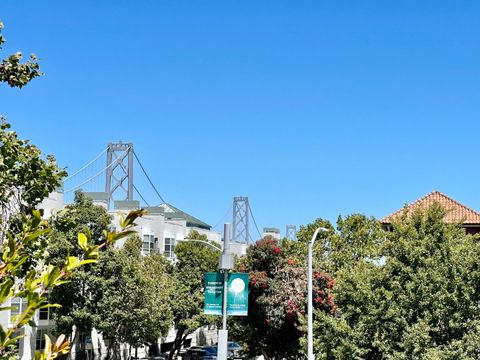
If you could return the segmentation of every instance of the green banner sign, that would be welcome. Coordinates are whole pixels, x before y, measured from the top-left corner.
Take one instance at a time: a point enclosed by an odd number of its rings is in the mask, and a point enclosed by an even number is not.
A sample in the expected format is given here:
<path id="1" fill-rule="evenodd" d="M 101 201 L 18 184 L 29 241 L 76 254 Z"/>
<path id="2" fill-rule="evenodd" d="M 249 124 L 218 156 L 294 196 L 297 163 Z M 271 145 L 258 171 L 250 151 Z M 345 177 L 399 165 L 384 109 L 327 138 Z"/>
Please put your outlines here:
<path id="1" fill-rule="evenodd" d="M 231 273 L 229 275 L 228 284 L 227 315 L 232 316 L 248 316 L 248 293 L 249 275 L 246 273 Z"/>
<path id="2" fill-rule="evenodd" d="M 221 273 L 204 273 L 205 298 L 204 309 L 204 313 L 208 315 L 222 315 L 223 291 L 223 283 L 224 275 Z"/>
<path id="3" fill-rule="evenodd" d="M 249 278 L 247 273 L 230 273 L 228 277 L 227 296 L 227 316 L 247 316 L 248 312 L 248 284 Z M 222 315 L 223 293 L 223 283 L 224 277 L 223 273 L 204 273 L 205 285 L 205 296 L 204 313 L 211 315 Z"/>

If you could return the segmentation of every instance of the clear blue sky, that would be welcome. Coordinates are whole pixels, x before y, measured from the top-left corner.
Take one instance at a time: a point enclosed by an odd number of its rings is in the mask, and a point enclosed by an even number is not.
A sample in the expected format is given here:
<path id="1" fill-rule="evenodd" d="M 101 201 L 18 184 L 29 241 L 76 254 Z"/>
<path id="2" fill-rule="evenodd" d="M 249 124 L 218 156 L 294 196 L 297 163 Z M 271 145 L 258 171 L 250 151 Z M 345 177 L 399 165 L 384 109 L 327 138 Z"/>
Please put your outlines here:
<path id="1" fill-rule="evenodd" d="M 380 217 L 435 189 L 439 190 L 480 211 L 479 119 L 480 101 L 480 1 L 256 1 L 184 1 L 134 0 L 35 1 L 1 0 L 0 13 L 7 41 L 1 56 L 17 51 L 38 54 L 45 75 L 20 91 L 0 86 L 0 109 L 23 138 L 29 138 L 45 152 L 55 154 L 60 164 L 73 171 L 97 155 L 109 141 L 131 141 L 165 200 L 213 225 L 223 217 L 235 195 L 248 195 L 259 227 L 278 226 L 283 232 L 286 224 L 305 224 L 320 216 L 335 220 L 338 214 L 360 212 Z M 146 187 L 143 192 L 155 204 L 155 194 Z"/>

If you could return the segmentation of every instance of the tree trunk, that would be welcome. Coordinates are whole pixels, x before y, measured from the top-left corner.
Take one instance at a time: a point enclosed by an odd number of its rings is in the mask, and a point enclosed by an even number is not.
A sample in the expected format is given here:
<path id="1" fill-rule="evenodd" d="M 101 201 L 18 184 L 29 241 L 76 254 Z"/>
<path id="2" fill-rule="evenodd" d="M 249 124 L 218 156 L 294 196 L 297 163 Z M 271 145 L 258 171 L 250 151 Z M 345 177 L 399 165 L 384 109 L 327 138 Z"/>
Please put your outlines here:
<path id="1" fill-rule="evenodd" d="M 177 349 L 175 356 L 175 360 L 177 359 L 182 346 L 185 342 L 185 341 L 189 334 L 187 333 L 186 333 L 181 340 L 180 345 Z"/>
<path id="2" fill-rule="evenodd" d="M 170 351 L 168 358 L 168 360 L 174 360 L 176 355 L 177 355 L 181 348 L 183 344 L 184 338 L 183 340 L 183 335 L 185 331 L 185 329 L 180 327 L 177 331 L 172 349 Z"/>
<path id="3" fill-rule="evenodd" d="M 264 358 L 264 360 L 270 360 L 270 358 L 268 354 L 263 350 L 261 351 Z"/>
<path id="4" fill-rule="evenodd" d="M 109 360 L 110 358 L 111 345 L 109 344 L 107 348 L 106 360 Z"/>
<path id="5" fill-rule="evenodd" d="M 74 329 L 71 333 L 69 337 L 69 340 L 71 345 L 71 349 L 75 349 L 75 357 L 77 357 L 78 356 L 76 347 L 75 346 L 75 339 L 77 330 L 75 326 Z"/>

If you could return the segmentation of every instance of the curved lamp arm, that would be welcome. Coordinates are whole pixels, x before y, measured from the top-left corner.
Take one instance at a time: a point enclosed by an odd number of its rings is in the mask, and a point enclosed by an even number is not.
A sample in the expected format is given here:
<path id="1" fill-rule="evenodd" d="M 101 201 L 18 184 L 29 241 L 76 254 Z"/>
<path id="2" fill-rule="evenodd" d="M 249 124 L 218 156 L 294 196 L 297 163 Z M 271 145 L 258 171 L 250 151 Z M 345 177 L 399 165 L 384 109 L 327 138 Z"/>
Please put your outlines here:
<path id="1" fill-rule="evenodd" d="M 197 239 L 184 239 L 182 240 L 178 240 L 181 242 L 193 242 L 202 243 L 209 246 L 215 250 L 220 251 L 221 253 L 222 249 L 206 241 Z"/>
<path id="2" fill-rule="evenodd" d="M 320 227 L 316 229 L 310 241 L 311 244 L 313 245 L 319 232 L 321 231 L 322 232 L 329 232 L 329 229 L 328 229 L 324 227 Z"/>
<path id="3" fill-rule="evenodd" d="M 307 360 L 314 360 L 313 347 L 313 314 L 312 281 L 313 274 L 312 267 L 312 259 L 313 245 L 319 232 L 328 232 L 329 230 L 324 227 L 318 227 L 315 231 L 311 239 L 308 244 L 308 253 L 307 286 L 307 294 L 308 298 L 307 313 L 307 321 L 308 325 L 307 338 Z"/>

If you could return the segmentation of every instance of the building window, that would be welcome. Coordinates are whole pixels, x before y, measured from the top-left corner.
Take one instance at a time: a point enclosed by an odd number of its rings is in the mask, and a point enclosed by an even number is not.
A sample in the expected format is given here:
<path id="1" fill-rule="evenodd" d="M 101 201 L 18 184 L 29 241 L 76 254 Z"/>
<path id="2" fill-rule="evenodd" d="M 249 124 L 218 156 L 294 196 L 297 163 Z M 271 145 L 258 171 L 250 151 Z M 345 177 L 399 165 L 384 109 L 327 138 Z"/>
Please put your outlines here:
<path id="1" fill-rule="evenodd" d="M 26 299 L 15 297 L 17 298 L 13 298 L 11 302 L 11 306 L 13 307 L 10 311 L 10 320 L 12 323 L 12 318 L 22 313 L 26 310 L 27 304 L 27 303 Z"/>
<path id="2" fill-rule="evenodd" d="M 164 255 L 169 258 L 173 258 L 174 254 L 175 240 L 175 238 L 165 237 L 164 242 Z"/>
<path id="3" fill-rule="evenodd" d="M 44 309 L 40 309 L 39 312 L 39 320 L 49 320 L 50 318 L 50 308 L 46 308 Z"/>
<path id="4" fill-rule="evenodd" d="M 37 329 L 36 334 L 36 350 L 42 350 L 44 349 L 46 344 L 45 339 L 46 332 L 42 329 Z"/>
<path id="5" fill-rule="evenodd" d="M 143 235 L 142 248 L 142 254 L 144 255 L 148 255 L 152 252 L 155 251 L 156 246 L 155 245 L 155 236 L 153 235 Z"/>

